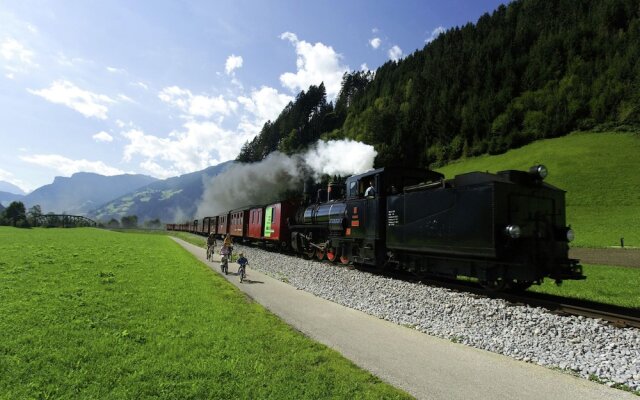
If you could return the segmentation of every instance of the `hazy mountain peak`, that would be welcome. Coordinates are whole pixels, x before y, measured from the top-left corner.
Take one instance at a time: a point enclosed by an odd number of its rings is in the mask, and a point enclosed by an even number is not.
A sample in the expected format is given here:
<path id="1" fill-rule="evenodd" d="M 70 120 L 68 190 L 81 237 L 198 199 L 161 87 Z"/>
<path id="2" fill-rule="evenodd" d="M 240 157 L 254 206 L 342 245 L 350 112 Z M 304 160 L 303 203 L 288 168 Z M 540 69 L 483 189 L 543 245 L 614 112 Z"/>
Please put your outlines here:
<path id="1" fill-rule="evenodd" d="M 20 195 L 24 195 L 27 193 L 22 190 L 22 189 L 15 185 L 8 182 L 2 181 L 0 181 L 0 191 Z"/>

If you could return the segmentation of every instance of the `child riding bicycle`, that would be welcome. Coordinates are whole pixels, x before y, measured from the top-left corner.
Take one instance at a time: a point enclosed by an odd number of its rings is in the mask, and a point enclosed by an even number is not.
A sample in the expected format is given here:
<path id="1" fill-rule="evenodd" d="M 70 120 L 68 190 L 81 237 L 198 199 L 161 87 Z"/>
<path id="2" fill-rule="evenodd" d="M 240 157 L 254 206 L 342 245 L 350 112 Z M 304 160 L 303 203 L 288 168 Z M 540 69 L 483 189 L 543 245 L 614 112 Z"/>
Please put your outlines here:
<path id="1" fill-rule="evenodd" d="M 220 263 L 220 266 L 221 270 L 225 275 L 228 274 L 228 258 L 226 255 L 222 255 Z"/>
<path id="2" fill-rule="evenodd" d="M 240 283 L 241 281 L 242 283 L 246 276 L 246 266 L 249 262 L 247 258 L 245 257 L 244 257 L 243 253 L 239 253 L 239 260 L 238 258 L 237 262 L 239 264 L 238 273 L 239 277 L 240 275 Z"/>
<path id="3" fill-rule="evenodd" d="M 207 239 L 207 260 L 212 260 L 213 255 L 215 251 L 216 241 L 214 233 L 210 233 L 209 237 Z"/>

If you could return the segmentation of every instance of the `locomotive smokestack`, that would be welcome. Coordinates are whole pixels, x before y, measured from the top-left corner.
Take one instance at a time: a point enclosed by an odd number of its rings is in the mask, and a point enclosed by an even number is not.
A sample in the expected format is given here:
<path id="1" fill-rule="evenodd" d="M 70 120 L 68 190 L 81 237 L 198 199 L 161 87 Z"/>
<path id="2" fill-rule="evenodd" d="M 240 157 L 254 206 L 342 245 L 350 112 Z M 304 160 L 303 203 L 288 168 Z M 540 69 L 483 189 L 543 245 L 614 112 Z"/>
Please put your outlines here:
<path id="1" fill-rule="evenodd" d="M 314 183 L 312 178 L 307 178 L 309 179 L 304 180 L 303 187 L 303 198 L 304 204 L 309 204 L 311 201 L 312 191 L 314 187 Z"/>
<path id="2" fill-rule="evenodd" d="M 345 185 L 337 181 L 331 181 L 328 183 L 327 192 L 328 192 L 327 201 L 337 200 L 343 198 L 344 186 Z"/>

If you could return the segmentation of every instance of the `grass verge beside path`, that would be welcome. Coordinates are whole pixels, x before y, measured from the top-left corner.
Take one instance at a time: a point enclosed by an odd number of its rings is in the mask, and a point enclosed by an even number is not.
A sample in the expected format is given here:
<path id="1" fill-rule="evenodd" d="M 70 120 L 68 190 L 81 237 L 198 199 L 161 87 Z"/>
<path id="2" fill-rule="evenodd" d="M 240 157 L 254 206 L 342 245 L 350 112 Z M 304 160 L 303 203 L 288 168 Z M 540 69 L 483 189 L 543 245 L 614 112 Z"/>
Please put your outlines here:
<path id="1" fill-rule="evenodd" d="M 29 230 L 0 227 L 0 399 L 34 398 L 170 398 L 174 399 L 237 398 L 309 399 L 328 398 L 410 398 L 406 394 L 384 383 L 324 346 L 310 340 L 289 327 L 187 253 L 165 235 L 110 232 L 90 228 Z"/>

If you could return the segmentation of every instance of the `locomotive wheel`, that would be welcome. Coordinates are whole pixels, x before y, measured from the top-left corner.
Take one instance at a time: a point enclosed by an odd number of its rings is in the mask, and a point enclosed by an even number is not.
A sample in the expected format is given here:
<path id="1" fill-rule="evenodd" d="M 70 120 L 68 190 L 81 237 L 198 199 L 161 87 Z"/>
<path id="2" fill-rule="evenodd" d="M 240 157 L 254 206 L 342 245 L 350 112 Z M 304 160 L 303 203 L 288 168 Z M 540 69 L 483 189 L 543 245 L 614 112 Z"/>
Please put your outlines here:
<path id="1" fill-rule="evenodd" d="M 480 281 L 480 285 L 485 289 L 492 292 L 498 292 L 503 291 L 509 287 L 508 283 L 503 279 L 495 279 L 497 280 L 489 281 Z"/>
<path id="2" fill-rule="evenodd" d="M 314 249 L 306 250 L 305 248 L 302 252 L 303 258 L 307 259 L 308 260 L 313 258 L 315 253 Z"/>
<path id="3" fill-rule="evenodd" d="M 348 256 L 342 256 L 342 254 L 339 258 L 341 264 L 346 265 L 348 265 L 350 262 L 350 260 Z"/>
<path id="4" fill-rule="evenodd" d="M 338 257 L 338 253 L 336 249 L 332 247 L 328 247 L 326 252 L 326 256 L 329 261 L 334 262 L 336 261 Z"/>
<path id="5" fill-rule="evenodd" d="M 522 292 L 526 290 L 531 286 L 532 286 L 533 282 L 527 281 L 519 281 L 515 282 L 512 282 L 509 286 L 509 291 L 512 292 L 517 293 Z"/>
<path id="6" fill-rule="evenodd" d="M 324 260 L 325 256 L 325 251 L 320 249 L 316 249 L 315 254 L 317 259 L 321 261 Z"/>

